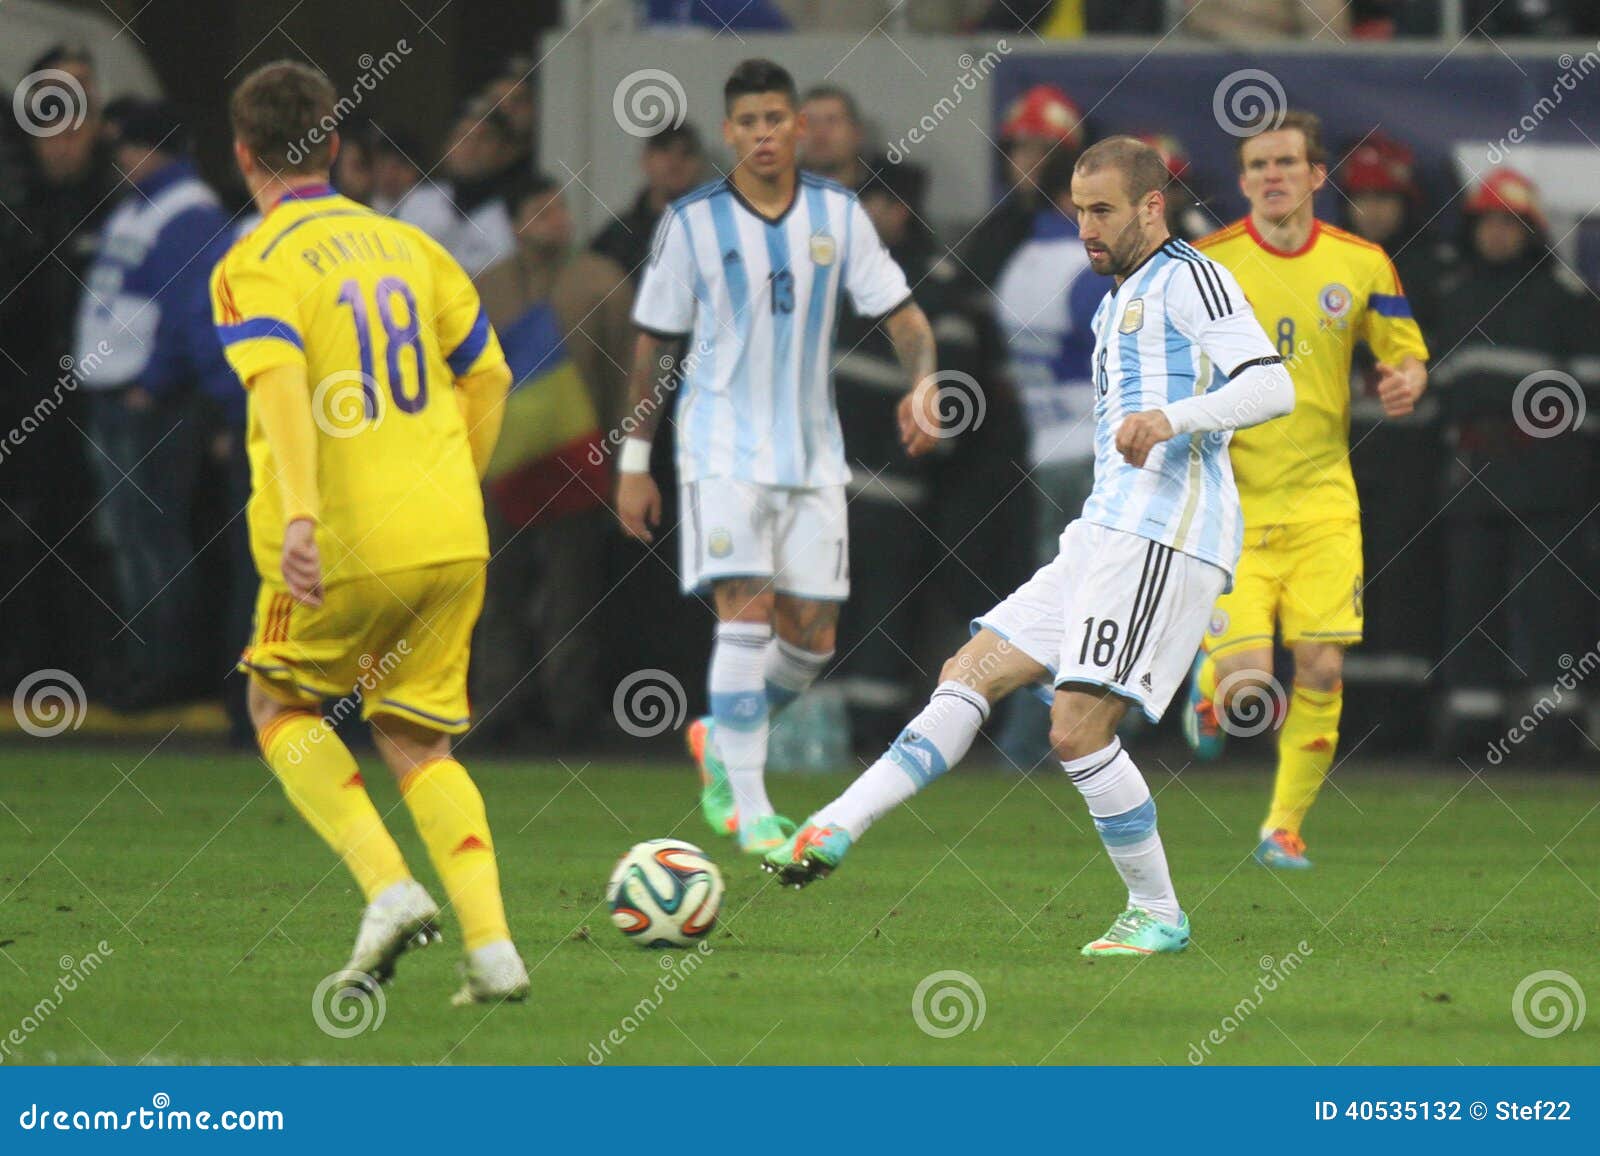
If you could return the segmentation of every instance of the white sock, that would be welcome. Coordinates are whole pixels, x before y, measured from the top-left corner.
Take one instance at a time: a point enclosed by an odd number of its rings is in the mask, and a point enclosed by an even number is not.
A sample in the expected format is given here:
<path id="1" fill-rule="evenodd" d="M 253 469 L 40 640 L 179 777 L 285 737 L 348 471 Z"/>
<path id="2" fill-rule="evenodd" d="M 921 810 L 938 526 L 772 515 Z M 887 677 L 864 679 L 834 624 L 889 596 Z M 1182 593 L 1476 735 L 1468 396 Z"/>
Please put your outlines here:
<path id="1" fill-rule="evenodd" d="M 887 751 L 838 798 L 817 812 L 812 820 L 815 824 L 841 826 L 857 840 L 878 819 L 961 761 L 989 714 L 989 705 L 982 695 L 964 684 L 953 680 L 939 684 L 924 709 L 906 726 Z"/>
<path id="2" fill-rule="evenodd" d="M 1121 745 L 1120 739 L 1114 739 L 1110 745 L 1090 755 L 1061 765 L 1085 799 L 1088 809 L 1110 858 L 1129 889 L 1128 906 L 1143 908 L 1164 922 L 1176 925 L 1182 916 L 1156 823 L 1156 806 L 1143 776 Z"/>
<path id="3" fill-rule="evenodd" d="M 741 828 L 774 812 L 763 783 L 767 750 L 769 713 L 764 676 L 767 649 L 773 633 L 769 624 L 732 622 L 717 625 L 709 676 L 711 714 L 715 721 L 717 750 L 726 767 Z"/>
<path id="4" fill-rule="evenodd" d="M 766 653 L 765 684 L 770 714 L 775 716 L 808 689 L 831 660 L 835 652 L 812 652 L 775 636 Z"/>

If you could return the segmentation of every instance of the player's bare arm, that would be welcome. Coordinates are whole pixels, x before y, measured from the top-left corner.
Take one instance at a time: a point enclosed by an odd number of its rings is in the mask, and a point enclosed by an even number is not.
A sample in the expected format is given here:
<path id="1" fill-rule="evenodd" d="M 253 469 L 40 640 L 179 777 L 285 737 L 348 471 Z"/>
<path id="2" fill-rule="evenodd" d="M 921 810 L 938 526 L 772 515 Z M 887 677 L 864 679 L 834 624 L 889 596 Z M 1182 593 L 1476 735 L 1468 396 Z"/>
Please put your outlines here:
<path id="1" fill-rule="evenodd" d="M 884 323 L 897 357 L 914 385 L 901 402 L 897 415 L 901 442 L 909 456 L 917 457 L 931 450 L 936 443 L 940 420 L 937 404 L 937 382 L 932 378 L 937 370 L 936 344 L 932 328 L 925 314 L 915 302 L 908 302 L 889 317 Z"/>
<path id="2" fill-rule="evenodd" d="M 1426 388 L 1427 372 L 1425 364 L 1414 356 L 1408 356 L 1397 366 L 1381 363 L 1377 364 L 1378 378 L 1377 389 L 1386 417 L 1404 417 L 1414 412 L 1416 403 Z"/>
<path id="3" fill-rule="evenodd" d="M 481 479 L 485 476 L 503 424 L 505 404 L 513 379 L 509 366 L 502 362 L 456 379 L 455 388 L 467 429 L 468 440 L 477 476 Z"/>
<path id="4" fill-rule="evenodd" d="M 641 330 L 636 337 L 629 389 L 630 413 L 637 425 L 625 440 L 619 455 L 615 510 L 625 531 L 631 536 L 645 542 L 653 542 L 653 528 L 660 524 L 661 494 L 649 471 L 650 448 L 659 422 L 660 404 L 656 392 L 657 384 L 670 370 L 677 342 Z"/>

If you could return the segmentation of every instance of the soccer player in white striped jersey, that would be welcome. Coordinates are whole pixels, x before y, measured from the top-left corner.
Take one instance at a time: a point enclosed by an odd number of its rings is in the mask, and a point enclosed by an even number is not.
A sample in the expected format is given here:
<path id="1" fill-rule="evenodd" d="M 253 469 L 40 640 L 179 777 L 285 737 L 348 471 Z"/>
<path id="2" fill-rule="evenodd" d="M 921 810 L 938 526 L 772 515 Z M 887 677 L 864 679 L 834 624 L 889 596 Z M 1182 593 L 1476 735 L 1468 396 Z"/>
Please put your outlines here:
<path id="1" fill-rule="evenodd" d="M 796 144 L 803 122 L 792 76 L 771 61 L 740 63 L 725 83 L 724 139 L 738 160 L 730 174 L 672 203 L 658 227 L 632 312 L 638 330 L 631 380 L 634 428 L 619 452 L 616 510 L 628 533 L 649 542 L 660 515 L 660 495 L 648 471 L 649 449 L 659 415 L 662 354 L 688 338 L 675 428 L 681 491 L 681 581 L 686 593 L 712 592 L 718 622 L 709 675 L 711 716 L 690 728 L 702 775 L 702 810 L 715 829 L 737 834 L 742 850 L 761 855 L 785 844 L 795 827 L 773 810 L 763 782 L 771 716 L 805 691 L 833 656 L 838 609 L 849 589 L 845 485 L 850 476 L 830 379 L 836 313 L 844 293 L 858 313 L 881 320 L 912 383 L 897 415 L 902 443 L 913 456 L 933 447 L 937 433 L 935 344 L 930 326 L 853 192 L 797 169 Z"/>
<path id="2" fill-rule="evenodd" d="M 1095 481 L 1081 515 L 1064 529 L 1059 556 L 973 625 L 974 637 L 944 667 L 930 702 L 875 764 L 765 863 L 796 887 L 830 872 L 871 823 L 952 767 L 965 755 L 994 703 L 1013 690 L 1039 683 L 1052 688 L 1051 740 L 1055 755 L 1083 796 L 1102 842 L 1128 890 L 1126 908 L 1104 935 L 1083 947 L 1084 955 L 1137 956 L 1185 949 L 1191 932 L 1172 883 L 1148 785 L 1115 733 L 1130 704 L 1156 722 L 1184 679 L 1217 595 L 1226 588 L 1240 551 L 1242 519 L 1227 452 L 1229 432 L 1291 412 L 1293 382 L 1231 274 L 1167 233 L 1164 190 L 1169 176 L 1157 150 L 1130 137 L 1115 137 L 1088 148 L 1076 163 L 1070 189 L 1082 240 L 1094 271 L 1115 278 L 1094 316 Z"/>

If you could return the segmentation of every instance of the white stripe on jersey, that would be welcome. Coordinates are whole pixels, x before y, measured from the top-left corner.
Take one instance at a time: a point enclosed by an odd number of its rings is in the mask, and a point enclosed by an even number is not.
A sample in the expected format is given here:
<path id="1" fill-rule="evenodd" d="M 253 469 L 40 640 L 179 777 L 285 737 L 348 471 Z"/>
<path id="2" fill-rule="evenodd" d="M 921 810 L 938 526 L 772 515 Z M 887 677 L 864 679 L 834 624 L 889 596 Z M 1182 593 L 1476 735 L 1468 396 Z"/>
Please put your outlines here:
<path id="1" fill-rule="evenodd" d="M 1233 275 L 1183 242 L 1170 239 L 1105 298 L 1096 313 L 1093 370 L 1096 389 L 1095 484 L 1082 515 L 1085 520 L 1153 540 L 1233 572 L 1242 545 L 1243 521 L 1228 455 L 1230 430 L 1177 436 L 1153 448 L 1142 469 L 1128 465 L 1114 447 L 1115 429 L 1126 416 L 1206 392 L 1226 382 L 1228 374 L 1261 350 L 1213 340 L 1213 355 L 1236 359 L 1216 366 L 1203 347 L 1213 323 L 1250 308 Z M 1264 334 L 1259 334 L 1262 347 L 1271 350 Z"/>
<path id="2" fill-rule="evenodd" d="M 691 337 L 683 357 L 684 385 L 676 422 L 679 475 L 682 482 L 725 476 L 775 486 L 814 487 L 845 484 L 849 479 L 831 381 L 835 324 L 840 293 L 848 292 L 857 311 L 869 317 L 891 312 L 910 296 L 904 275 L 885 250 L 852 192 L 812 174 L 799 174 L 792 206 L 776 220 L 762 217 L 742 199 L 729 180 L 718 180 L 678 200 L 663 215 L 633 309 L 634 323 L 656 334 Z"/>

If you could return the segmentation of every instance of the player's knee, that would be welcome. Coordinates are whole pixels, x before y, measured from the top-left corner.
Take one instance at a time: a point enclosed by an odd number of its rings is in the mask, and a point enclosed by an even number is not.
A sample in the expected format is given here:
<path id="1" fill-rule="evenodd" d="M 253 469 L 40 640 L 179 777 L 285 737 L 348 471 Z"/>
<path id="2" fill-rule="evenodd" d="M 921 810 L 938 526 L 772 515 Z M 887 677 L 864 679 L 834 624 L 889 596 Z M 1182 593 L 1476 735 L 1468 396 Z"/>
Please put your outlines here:
<path id="1" fill-rule="evenodd" d="M 964 647 L 944 662 L 940 671 L 940 682 L 952 681 L 964 684 L 983 696 L 991 704 L 997 702 L 1021 684 L 1008 676 L 1007 672 L 975 659 Z"/>
<path id="2" fill-rule="evenodd" d="M 1272 678 L 1271 663 L 1271 651 L 1253 651 L 1242 651 L 1215 659 L 1215 682 L 1219 699 L 1225 703 L 1243 693 L 1249 693 L 1268 686 Z"/>
<path id="3" fill-rule="evenodd" d="M 1342 683 L 1343 648 L 1329 644 L 1301 645 L 1295 649 L 1295 684 L 1314 690 L 1331 692 Z"/>
<path id="4" fill-rule="evenodd" d="M 719 622 L 770 623 L 775 619 L 776 595 L 767 582 L 755 580 L 730 580 L 716 584 L 714 595 Z"/>
<path id="5" fill-rule="evenodd" d="M 1063 708 L 1059 703 L 1052 711 L 1049 739 L 1054 755 L 1059 761 L 1068 762 L 1083 758 L 1105 748 L 1115 736 L 1115 724 L 1097 712 Z"/>

